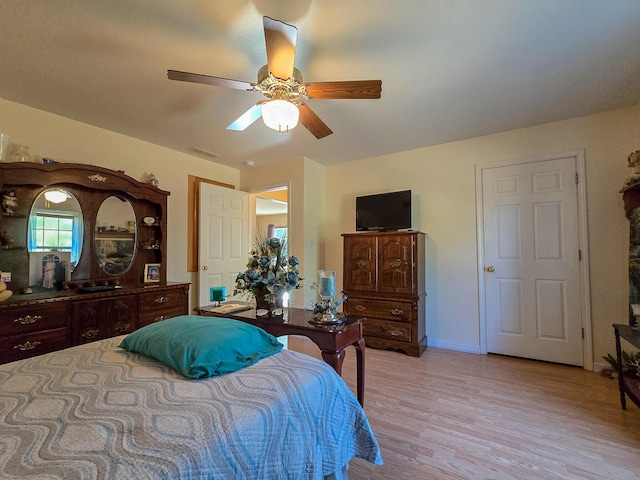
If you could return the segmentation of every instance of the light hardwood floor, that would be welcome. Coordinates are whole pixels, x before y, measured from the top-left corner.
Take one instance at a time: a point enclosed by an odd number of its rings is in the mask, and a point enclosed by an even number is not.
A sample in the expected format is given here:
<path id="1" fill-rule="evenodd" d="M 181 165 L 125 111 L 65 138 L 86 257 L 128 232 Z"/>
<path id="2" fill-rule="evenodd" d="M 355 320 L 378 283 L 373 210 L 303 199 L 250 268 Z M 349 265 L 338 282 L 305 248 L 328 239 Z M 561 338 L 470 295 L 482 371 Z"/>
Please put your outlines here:
<path id="1" fill-rule="evenodd" d="M 494 355 L 477 355 L 430 348 L 418 359 L 401 353 L 366 348 L 365 412 L 380 444 L 384 465 L 375 466 L 359 459 L 352 460 L 348 472 L 350 480 L 403 479 L 536 479 L 600 479 L 623 480 L 640 479 L 640 410 L 628 399 L 626 412 L 620 406 L 617 381 L 580 368 Z M 343 378 L 355 393 L 355 351 L 348 349 L 343 369 Z M 318 348 L 308 339 L 289 337 L 289 348 L 320 358 Z"/>

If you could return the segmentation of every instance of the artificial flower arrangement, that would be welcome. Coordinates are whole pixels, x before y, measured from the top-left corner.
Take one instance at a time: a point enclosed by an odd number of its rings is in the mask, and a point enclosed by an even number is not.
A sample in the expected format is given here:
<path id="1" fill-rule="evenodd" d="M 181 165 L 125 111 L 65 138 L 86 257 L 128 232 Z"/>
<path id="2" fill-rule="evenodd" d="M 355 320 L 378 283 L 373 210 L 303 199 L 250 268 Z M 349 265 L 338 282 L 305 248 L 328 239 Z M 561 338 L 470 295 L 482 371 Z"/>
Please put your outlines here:
<path id="1" fill-rule="evenodd" d="M 284 242 L 275 237 L 269 238 L 258 231 L 255 243 L 250 253 L 246 271 L 238 273 L 236 280 L 235 293 L 245 294 L 250 297 L 256 297 L 257 303 L 261 300 L 258 296 L 263 296 L 263 300 L 274 306 L 282 297 L 283 293 L 302 288 L 302 279 L 298 270 L 299 260 L 295 255 L 288 257 L 282 252 L 286 251 Z"/>

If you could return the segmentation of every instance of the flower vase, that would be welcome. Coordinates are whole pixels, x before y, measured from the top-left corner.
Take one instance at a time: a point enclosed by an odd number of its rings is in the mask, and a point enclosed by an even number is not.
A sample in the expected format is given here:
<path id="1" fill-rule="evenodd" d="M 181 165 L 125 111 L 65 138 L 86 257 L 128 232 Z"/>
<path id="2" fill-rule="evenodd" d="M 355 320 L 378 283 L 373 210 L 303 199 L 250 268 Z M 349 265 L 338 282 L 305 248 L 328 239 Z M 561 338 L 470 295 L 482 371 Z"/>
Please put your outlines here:
<path id="1" fill-rule="evenodd" d="M 273 316 L 275 310 L 282 307 L 282 297 L 277 297 L 275 302 L 268 301 L 265 297 L 269 292 L 266 286 L 260 288 L 255 290 L 256 311 L 262 309 L 267 311 L 269 316 Z"/>
<path id="2" fill-rule="evenodd" d="M 12 152 L 9 157 L 12 162 L 31 162 L 31 156 L 28 152 L 29 147 L 24 145 L 14 144 Z"/>

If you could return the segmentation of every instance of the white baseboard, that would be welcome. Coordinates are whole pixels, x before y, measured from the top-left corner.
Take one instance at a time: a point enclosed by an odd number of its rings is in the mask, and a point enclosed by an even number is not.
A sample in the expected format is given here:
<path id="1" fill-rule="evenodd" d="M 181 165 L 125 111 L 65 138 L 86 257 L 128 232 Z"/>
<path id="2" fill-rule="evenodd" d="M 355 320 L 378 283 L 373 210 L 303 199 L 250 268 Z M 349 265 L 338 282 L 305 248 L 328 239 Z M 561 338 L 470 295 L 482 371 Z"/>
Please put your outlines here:
<path id="1" fill-rule="evenodd" d="M 427 347 L 439 348 L 461 352 L 477 354 L 481 354 L 480 347 L 477 345 L 471 345 L 440 341 L 429 338 L 427 340 Z"/>
<path id="2" fill-rule="evenodd" d="M 478 354 L 482 354 L 479 346 L 475 345 L 471 345 L 435 340 L 428 338 L 427 343 L 428 347 L 438 348 L 467 353 Z M 599 372 L 603 369 L 607 368 L 611 368 L 611 365 L 607 363 L 593 363 L 593 372 Z"/>
<path id="3" fill-rule="evenodd" d="M 611 365 L 608 363 L 595 363 L 594 361 L 593 370 L 595 372 L 599 372 L 603 369 L 612 369 Z"/>

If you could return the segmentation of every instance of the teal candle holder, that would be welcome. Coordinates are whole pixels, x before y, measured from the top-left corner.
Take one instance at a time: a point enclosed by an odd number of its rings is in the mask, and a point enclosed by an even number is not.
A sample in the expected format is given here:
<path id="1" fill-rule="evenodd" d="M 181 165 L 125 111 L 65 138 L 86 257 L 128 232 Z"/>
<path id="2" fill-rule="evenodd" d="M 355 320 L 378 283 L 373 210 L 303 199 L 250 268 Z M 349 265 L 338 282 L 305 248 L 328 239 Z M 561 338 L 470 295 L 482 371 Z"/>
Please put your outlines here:
<path id="1" fill-rule="evenodd" d="M 215 286 L 210 288 L 210 301 L 214 302 L 215 305 L 219 307 L 220 303 L 226 299 L 226 287 L 222 286 Z"/>
<path id="2" fill-rule="evenodd" d="M 336 274 L 335 270 L 318 270 L 318 293 L 322 300 L 321 304 L 326 306 L 320 317 L 319 321 L 335 323 L 336 319 L 336 313 L 332 306 L 336 290 Z"/>

